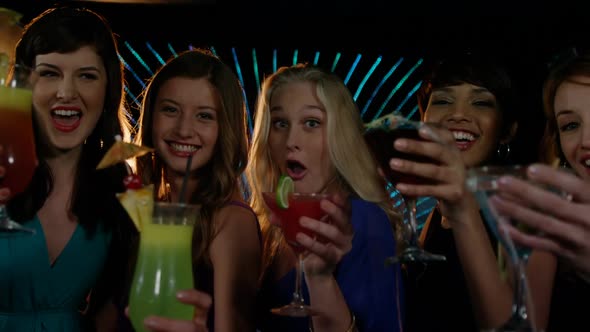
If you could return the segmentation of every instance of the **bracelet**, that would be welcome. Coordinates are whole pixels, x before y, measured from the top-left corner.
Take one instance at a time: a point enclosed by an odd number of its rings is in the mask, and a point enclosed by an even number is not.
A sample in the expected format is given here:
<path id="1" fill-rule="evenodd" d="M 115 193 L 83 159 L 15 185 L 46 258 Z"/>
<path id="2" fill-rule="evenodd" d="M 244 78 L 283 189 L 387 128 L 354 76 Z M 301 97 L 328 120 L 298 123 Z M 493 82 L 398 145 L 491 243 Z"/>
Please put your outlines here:
<path id="1" fill-rule="evenodd" d="M 356 326 L 356 318 L 354 314 L 351 310 L 350 315 L 351 313 L 351 323 L 350 325 L 345 332 L 358 332 L 358 330 Z M 311 322 L 311 317 L 310 319 L 310 323 L 309 330 L 310 332 L 314 332 L 313 325 Z"/>

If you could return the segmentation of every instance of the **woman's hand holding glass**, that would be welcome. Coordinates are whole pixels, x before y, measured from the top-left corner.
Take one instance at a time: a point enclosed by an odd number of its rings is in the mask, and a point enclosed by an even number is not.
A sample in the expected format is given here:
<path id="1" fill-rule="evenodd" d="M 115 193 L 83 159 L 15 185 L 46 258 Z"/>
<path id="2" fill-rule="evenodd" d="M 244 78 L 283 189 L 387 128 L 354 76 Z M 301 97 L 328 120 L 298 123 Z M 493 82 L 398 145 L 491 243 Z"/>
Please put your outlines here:
<path id="1" fill-rule="evenodd" d="M 178 320 L 155 316 L 147 317 L 144 321 L 145 327 L 151 331 L 156 332 L 207 332 L 207 318 L 209 310 L 212 304 L 212 299 L 209 294 L 193 289 L 178 291 L 177 296 L 178 300 L 183 303 L 189 305 L 194 306 L 195 310 L 195 314 L 193 320 Z M 125 313 L 128 315 L 128 308 Z"/>
<path id="2" fill-rule="evenodd" d="M 562 257 L 569 262 L 581 273 L 586 276 L 590 276 L 590 220 L 590 191 L 587 181 L 578 177 L 566 171 L 539 164 L 529 166 L 527 173 L 528 177 L 537 183 L 551 187 L 568 195 L 558 195 L 534 184 L 511 177 L 501 178 L 498 182 L 498 194 L 490 201 L 499 213 L 527 226 L 527 233 L 510 225 L 503 225 L 514 242 L 535 249 L 550 251 Z"/>
<path id="3" fill-rule="evenodd" d="M 465 186 L 466 169 L 462 159 L 460 150 L 456 147 L 454 137 L 449 130 L 432 124 L 428 124 L 419 130 L 419 134 L 424 140 L 399 139 L 394 142 L 394 148 L 403 152 L 424 156 L 433 161 L 429 163 L 414 162 L 409 160 L 395 159 L 390 160 L 390 167 L 396 171 L 419 176 L 429 181 L 423 184 L 396 183 L 396 188 L 401 194 L 415 197 L 426 196 L 432 196 L 438 199 L 441 214 L 450 221 L 466 220 L 460 216 L 471 208 L 477 212 L 477 205 L 474 199 L 466 199 L 467 190 Z"/>
<path id="4" fill-rule="evenodd" d="M 321 221 L 302 216 L 299 221 L 302 226 L 317 236 L 312 237 L 301 232 L 296 235 L 296 240 L 305 250 L 305 255 L 303 267 L 306 282 L 309 288 L 311 304 L 313 313 L 312 322 L 315 331 L 321 331 L 344 330 L 355 321 L 349 322 L 342 318 L 349 314 L 350 310 L 339 289 L 333 273 L 344 256 L 351 250 L 354 231 L 350 221 L 351 214 L 349 202 L 340 195 L 333 195 L 328 199 L 323 199 L 320 203 L 321 209 L 326 213 L 325 220 Z"/>
<path id="5" fill-rule="evenodd" d="M 303 233 L 297 233 L 296 240 L 306 249 L 306 256 L 304 262 L 305 275 L 307 279 L 315 277 L 331 276 L 337 265 L 341 260 L 352 248 L 353 229 L 350 220 L 350 209 L 346 200 L 342 197 L 338 195 L 334 195 L 328 200 L 322 200 L 321 204 L 321 208 L 326 212 L 330 222 L 324 222 L 305 217 L 300 218 L 300 224 L 305 228 L 324 238 L 328 242 L 321 242 Z"/>

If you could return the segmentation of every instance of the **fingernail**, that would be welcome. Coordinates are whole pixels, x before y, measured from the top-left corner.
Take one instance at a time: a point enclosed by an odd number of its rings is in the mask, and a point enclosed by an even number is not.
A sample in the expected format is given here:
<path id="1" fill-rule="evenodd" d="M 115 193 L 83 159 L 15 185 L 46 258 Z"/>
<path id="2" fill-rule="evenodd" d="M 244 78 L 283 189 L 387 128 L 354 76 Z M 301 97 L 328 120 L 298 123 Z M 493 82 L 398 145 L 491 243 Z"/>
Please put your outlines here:
<path id="1" fill-rule="evenodd" d="M 503 176 L 499 178 L 498 182 L 501 184 L 506 185 L 511 183 L 511 179 L 509 177 Z"/>
<path id="2" fill-rule="evenodd" d="M 536 166 L 531 166 L 529 167 L 528 168 L 528 176 L 532 178 L 533 178 L 538 175 L 539 171 L 539 168 Z"/>
<path id="3" fill-rule="evenodd" d="M 397 139 L 394 143 L 394 147 L 397 148 L 404 148 L 408 145 L 407 140 L 403 139 Z"/>
<path id="4" fill-rule="evenodd" d="M 201 314 L 197 314 L 194 320 L 195 323 L 205 325 L 206 323 L 206 316 L 205 316 Z"/>
<path id="5" fill-rule="evenodd" d="M 421 126 L 419 129 L 419 134 L 420 132 L 421 136 L 426 136 L 428 138 L 432 138 L 432 133 L 430 129 L 425 126 Z"/>
<path id="6" fill-rule="evenodd" d="M 305 226 L 310 226 L 311 224 L 311 222 L 310 221 L 303 218 L 302 218 L 299 220 L 300 224 L 300 225 Z"/>
<path id="7" fill-rule="evenodd" d="M 157 323 L 155 319 L 147 317 L 144 321 L 144 325 L 149 328 L 156 328 L 158 324 Z"/>
<path id="8" fill-rule="evenodd" d="M 305 234 L 301 233 L 297 233 L 295 237 L 297 242 L 301 244 L 302 244 L 306 241 Z"/>
<path id="9" fill-rule="evenodd" d="M 401 160 L 396 158 L 392 158 L 390 161 L 390 166 L 396 168 L 397 168 L 401 167 L 402 163 L 402 161 Z"/>
<path id="10" fill-rule="evenodd" d="M 187 295 L 185 291 L 179 291 L 176 293 L 176 297 L 179 299 L 183 299 L 187 297 Z"/>

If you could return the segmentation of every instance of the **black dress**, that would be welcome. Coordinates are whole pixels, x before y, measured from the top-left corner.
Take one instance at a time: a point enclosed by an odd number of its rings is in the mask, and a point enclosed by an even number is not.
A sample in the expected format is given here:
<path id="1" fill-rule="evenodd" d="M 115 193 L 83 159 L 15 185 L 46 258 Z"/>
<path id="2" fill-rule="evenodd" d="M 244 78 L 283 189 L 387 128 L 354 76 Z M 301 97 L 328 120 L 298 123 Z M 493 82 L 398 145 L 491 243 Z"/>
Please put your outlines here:
<path id="1" fill-rule="evenodd" d="M 551 305 L 547 332 L 578 331 L 590 331 L 590 321 L 587 316 L 590 305 L 590 283 L 584 280 L 571 268 L 563 262 L 559 261 L 553 289 Z"/>
<path id="2" fill-rule="evenodd" d="M 424 248 L 430 252 L 446 256 L 446 261 L 425 263 L 417 262 L 406 264 L 405 268 L 406 304 L 406 332 L 472 332 L 479 331 L 473 312 L 469 293 L 459 258 L 457 254 L 452 230 L 443 228 L 441 224 L 442 218 L 436 207 L 431 214 L 431 218 L 424 242 Z M 486 224 L 490 245 L 496 248 L 496 241 Z"/>

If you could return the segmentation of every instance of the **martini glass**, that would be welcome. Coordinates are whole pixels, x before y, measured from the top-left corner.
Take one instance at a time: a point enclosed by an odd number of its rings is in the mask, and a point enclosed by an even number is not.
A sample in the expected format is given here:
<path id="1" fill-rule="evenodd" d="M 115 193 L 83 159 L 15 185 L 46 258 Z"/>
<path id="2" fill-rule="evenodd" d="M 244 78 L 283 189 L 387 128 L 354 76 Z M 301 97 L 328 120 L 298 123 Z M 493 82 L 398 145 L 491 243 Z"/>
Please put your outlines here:
<path id="1" fill-rule="evenodd" d="M 265 192 L 263 195 L 266 205 L 274 215 L 286 241 L 298 257 L 298 262 L 296 265 L 296 278 L 295 288 L 291 303 L 281 307 L 272 309 L 271 312 L 278 315 L 297 317 L 306 317 L 314 314 L 313 309 L 305 303 L 301 289 L 302 278 L 303 280 L 305 250 L 296 240 L 297 233 L 303 233 L 317 240 L 319 242 L 327 242 L 324 238 L 301 226 L 299 222 L 300 218 L 304 216 L 321 221 L 325 221 L 327 214 L 320 208 L 320 203 L 322 199 L 329 199 L 330 195 L 326 194 L 314 193 L 309 194 L 301 193 L 290 193 L 288 196 L 288 208 L 283 208 L 276 204 L 276 193 L 272 192 Z"/>
<path id="2" fill-rule="evenodd" d="M 408 160 L 416 162 L 429 163 L 434 162 L 427 157 L 405 153 L 396 150 L 393 145 L 394 141 L 399 138 L 404 138 L 418 140 L 424 140 L 419 134 L 420 127 L 430 128 L 422 122 L 415 121 L 389 114 L 370 123 L 365 125 L 365 133 L 364 135 L 368 145 L 382 170 L 386 178 L 390 183 L 425 184 L 429 182 L 427 179 L 410 174 L 400 173 L 390 168 L 389 163 L 392 158 L 396 158 Z M 420 247 L 418 243 L 417 221 L 416 212 L 417 214 L 416 202 L 418 197 L 406 195 L 402 195 L 409 213 L 409 218 L 404 218 L 403 236 L 407 244 L 404 250 L 395 257 L 388 258 L 387 263 L 393 263 L 398 262 L 402 263 L 418 261 L 446 261 L 446 256 L 431 253 Z M 429 137 L 436 137 L 433 132 Z"/>
<path id="3" fill-rule="evenodd" d="M 515 244 L 508 235 L 499 226 L 503 223 L 510 223 L 522 231 L 529 232 L 534 230 L 498 214 L 488 200 L 499 192 L 497 182 L 500 177 L 508 175 L 527 181 L 526 166 L 514 165 L 512 166 L 484 166 L 468 170 L 467 185 L 468 189 L 473 192 L 480 206 L 484 219 L 492 232 L 506 251 L 513 266 L 512 270 L 514 283 L 512 315 L 506 323 L 493 331 L 512 332 L 532 332 L 537 331 L 534 325 L 534 321 L 530 316 L 531 311 L 527 305 L 529 297 L 529 290 L 526 273 L 526 266 L 531 252 L 531 248 Z"/>
<path id="4" fill-rule="evenodd" d="M 10 189 L 12 195 L 23 192 L 29 184 L 37 164 L 37 159 L 34 140 L 32 113 L 32 85 L 36 76 L 35 72 L 26 66 L 8 64 L 6 56 L 0 53 L 0 144 L 2 148 L 0 154 L 0 165 L 6 168 L 6 175 L 0 179 L 0 187 Z M 0 232 L 22 231 L 34 233 L 34 230 L 25 227 L 9 218 L 6 206 L 7 201 L 0 201 Z"/>

